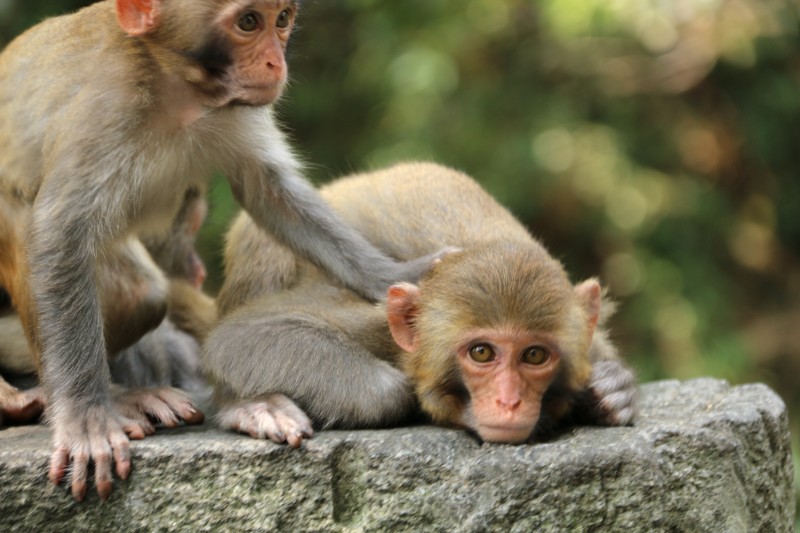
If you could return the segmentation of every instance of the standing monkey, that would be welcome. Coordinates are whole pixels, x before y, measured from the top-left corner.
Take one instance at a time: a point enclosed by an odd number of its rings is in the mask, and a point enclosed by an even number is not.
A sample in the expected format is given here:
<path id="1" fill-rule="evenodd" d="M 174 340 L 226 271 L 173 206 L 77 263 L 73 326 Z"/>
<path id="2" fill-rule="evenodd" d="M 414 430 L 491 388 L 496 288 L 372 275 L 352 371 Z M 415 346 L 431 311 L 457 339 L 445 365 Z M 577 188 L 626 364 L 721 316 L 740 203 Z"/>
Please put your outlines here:
<path id="1" fill-rule="evenodd" d="M 54 447 L 48 477 L 58 484 L 70 468 L 72 494 L 80 501 L 86 494 L 89 462 L 94 462 L 94 477 L 99 495 L 105 499 L 111 491 L 112 463 L 118 476 L 126 478 L 130 470 L 129 438 L 142 438 L 146 432 L 142 424 L 122 415 L 110 398 L 103 327 L 104 321 L 96 278 L 97 259 L 138 258 L 142 278 L 154 283 L 135 297 L 145 306 L 161 302 L 160 284 L 147 262 L 138 255 L 139 242 L 130 236 L 168 227 L 180 208 L 183 192 L 218 171 L 228 177 L 235 197 L 261 227 L 368 299 L 380 299 L 391 282 L 414 279 L 432 263 L 434 255 L 399 264 L 371 246 L 322 201 L 314 188 L 301 177 L 298 164 L 273 119 L 270 105 L 279 97 L 287 77 L 284 53 L 298 9 L 297 0 L 105 0 L 70 15 L 49 19 L 16 38 L 0 56 L 0 285 L 8 291 L 23 321 L 47 395 Z M 137 335 L 159 324 L 159 320 L 131 328 Z"/>
<path id="2" fill-rule="evenodd" d="M 409 164 L 341 180 L 323 189 L 323 197 L 378 248 L 400 259 L 439 250 L 446 242 L 462 249 L 445 257 L 416 285 L 402 283 L 391 286 L 385 306 L 372 304 L 255 228 L 251 219 L 243 213 L 230 230 L 226 252 L 226 281 L 217 299 L 222 318 L 203 348 L 203 364 L 216 383 L 216 394 L 221 406 L 218 419 L 223 427 L 296 446 L 312 434 L 312 421 L 322 427 L 376 427 L 397 423 L 420 409 L 436 423 L 472 429 L 485 441 L 521 443 L 571 417 L 611 425 L 630 424 L 634 414 L 635 384 L 633 374 L 620 360 L 602 325 L 611 310 L 594 279 L 572 286 L 562 266 L 508 213 L 467 176 L 433 164 Z"/>
<path id="3" fill-rule="evenodd" d="M 113 382 L 132 388 L 174 386 L 197 392 L 207 387 L 199 372 L 199 344 L 217 319 L 213 300 L 201 291 L 207 271 L 195 248 L 195 240 L 206 213 L 206 202 L 200 190 L 193 188 L 187 191 L 181 208 L 169 231 L 147 236 L 144 249 L 133 240 L 127 250 L 131 255 L 111 254 L 100 258 L 95 269 Z M 26 339 L 19 317 L 6 293 L 0 289 L 0 356 L 0 429 L 6 423 L 27 423 L 39 418 L 46 404 L 45 394 L 40 385 L 20 391 L 9 384 L 3 377 L 29 385 L 36 370 L 35 359 Z M 137 418 L 150 432 L 154 430 L 148 416 L 162 422 L 166 416 L 170 425 L 177 424 L 178 418 L 169 405 L 174 400 L 184 407 L 190 403 L 189 399 L 171 391 L 150 391 L 148 396 L 139 391 L 124 391 L 117 387 L 114 395 L 130 417 Z M 201 420 L 201 414 L 185 413 L 195 420 Z M 156 266 L 150 266 L 150 257 L 145 249 L 151 254 Z M 159 398 L 166 395 L 170 401 L 166 404 Z M 156 328 L 144 334 L 151 326 Z"/>

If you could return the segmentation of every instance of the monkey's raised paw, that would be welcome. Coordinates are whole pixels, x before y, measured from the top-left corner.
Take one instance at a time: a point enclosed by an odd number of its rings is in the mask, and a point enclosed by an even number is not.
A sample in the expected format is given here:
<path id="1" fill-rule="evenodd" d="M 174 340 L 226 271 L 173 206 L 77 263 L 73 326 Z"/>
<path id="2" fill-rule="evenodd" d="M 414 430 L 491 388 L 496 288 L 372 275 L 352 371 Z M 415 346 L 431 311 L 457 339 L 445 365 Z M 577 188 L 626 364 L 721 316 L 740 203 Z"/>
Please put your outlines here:
<path id="1" fill-rule="evenodd" d="M 397 281 L 405 281 L 415 283 L 426 273 L 441 262 L 448 255 L 455 253 L 460 252 L 460 248 L 448 246 L 434 253 L 409 261 L 399 264 L 401 272 L 393 274 Z"/>
<path id="2" fill-rule="evenodd" d="M 619 361 L 613 360 L 595 362 L 591 375 L 589 389 L 595 401 L 594 409 L 597 423 L 605 425 L 615 426 L 630 425 L 635 417 L 636 387 L 635 377 L 632 371 Z"/>
<path id="3" fill-rule="evenodd" d="M 135 421 L 120 415 L 107 406 L 95 406 L 80 410 L 75 409 L 70 414 L 56 413 L 53 420 L 54 451 L 50 462 L 49 479 L 55 484 L 59 484 L 67 474 L 73 497 L 80 502 L 86 497 L 90 462 L 94 462 L 94 479 L 97 492 L 103 501 L 109 498 L 112 488 L 112 460 L 117 476 L 127 480 L 131 467 L 129 438 L 140 439 L 145 436 L 145 429 Z"/>
<path id="4" fill-rule="evenodd" d="M 34 421 L 40 417 L 46 404 L 46 397 L 42 388 L 38 386 L 24 391 L 13 390 L 6 394 L 0 395 L 0 426 L 10 423 L 15 424 L 26 423 Z"/>
<path id="5" fill-rule="evenodd" d="M 121 414 L 138 422 L 144 426 L 149 426 L 148 434 L 152 434 L 154 430 L 153 424 L 159 424 L 169 428 L 177 427 L 181 421 L 191 425 L 203 423 L 204 415 L 194 404 L 191 398 L 181 390 L 169 387 L 127 389 L 120 387 L 116 387 L 112 398 L 115 405 Z"/>
<path id="6" fill-rule="evenodd" d="M 227 406 L 220 410 L 217 419 L 220 426 L 224 428 L 247 434 L 254 438 L 261 439 L 267 438 L 279 444 L 286 443 L 293 448 L 298 448 L 301 444 L 303 439 L 313 437 L 313 432 L 310 420 L 306 415 L 292 400 L 281 394 L 274 394 L 261 399 L 245 401 Z"/>

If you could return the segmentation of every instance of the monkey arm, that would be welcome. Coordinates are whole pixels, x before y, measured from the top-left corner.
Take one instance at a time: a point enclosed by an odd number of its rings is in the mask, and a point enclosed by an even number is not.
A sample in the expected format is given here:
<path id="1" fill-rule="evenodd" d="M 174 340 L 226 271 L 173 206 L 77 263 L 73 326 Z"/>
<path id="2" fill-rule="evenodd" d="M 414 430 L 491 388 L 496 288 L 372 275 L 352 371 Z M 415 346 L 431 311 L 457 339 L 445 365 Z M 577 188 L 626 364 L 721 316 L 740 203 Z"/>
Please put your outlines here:
<path id="1" fill-rule="evenodd" d="M 296 163 L 290 157 L 280 160 L 273 156 L 270 160 L 240 169 L 230 181 L 234 195 L 256 223 L 290 248 L 327 271 L 346 286 L 372 301 L 384 299 L 387 288 L 396 281 L 416 281 L 443 252 L 438 252 L 411 261 L 398 263 L 372 245 L 359 233 L 342 219 L 322 198 L 317 190 L 299 174 Z M 288 148 L 281 150 L 274 148 L 274 139 L 271 153 L 289 153 Z"/>
<path id="2" fill-rule="evenodd" d="M 41 361 L 41 377 L 50 400 L 48 415 L 53 425 L 54 452 L 51 460 L 50 479 L 56 484 L 63 478 L 70 464 L 73 496 L 81 501 L 87 491 L 88 463 L 93 459 L 98 492 L 105 498 L 111 491 L 111 458 L 115 458 L 117 475 L 125 479 L 130 471 L 129 445 L 126 433 L 135 434 L 137 428 L 124 426 L 125 422 L 113 412 L 108 390 L 109 372 L 105 359 L 105 349 L 98 292 L 94 280 L 94 258 L 96 251 L 90 230 L 80 218 L 68 215 L 69 209 L 59 210 L 56 203 L 51 204 L 43 197 L 35 208 L 28 258 L 30 263 L 30 287 L 35 308 L 31 309 Z"/>
<path id="3" fill-rule="evenodd" d="M 54 405 L 53 417 L 59 418 L 63 409 L 79 411 L 91 405 L 103 404 L 108 402 L 107 385 L 108 371 L 105 365 L 105 354 L 99 296 L 95 282 L 94 261 L 96 250 L 90 237 L 91 231 L 85 224 L 55 207 L 38 207 L 35 211 L 28 255 L 30 267 L 30 289 L 33 296 L 36 338 L 40 353 L 43 380 Z M 98 390 L 89 397 L 86 390 Z"/>

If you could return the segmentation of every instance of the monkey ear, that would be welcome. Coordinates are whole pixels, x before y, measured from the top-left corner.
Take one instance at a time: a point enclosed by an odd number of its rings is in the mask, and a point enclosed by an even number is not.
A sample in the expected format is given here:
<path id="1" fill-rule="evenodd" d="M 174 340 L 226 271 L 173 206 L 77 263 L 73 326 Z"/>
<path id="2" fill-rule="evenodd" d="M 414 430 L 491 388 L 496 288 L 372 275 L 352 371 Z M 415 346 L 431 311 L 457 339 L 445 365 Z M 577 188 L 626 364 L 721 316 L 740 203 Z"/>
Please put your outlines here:
<path id="1" fill-rule="evenodd" d="M 575 286 L 575 293 L 586 314 L 591 329 L 593 332 L 599 322 L 602 296 L 602 291 L 598 281 L 594 277 Z"/>
<path id="2" fill-rule="evenodd" d="M 391 286 L 388 290 L 387 297 L 387 320 L 393 339 L 400 348 L 407 352 L 412 353 L 418 349 L 417 335 L 414 326 L 414 322 L 418 314 L 418 305 L 421 292 L 417 286 L 409 283 L 400 283 Z"/>
<path id="3" fill-rule="evenodd" d="M 160 0 L 116 0 L 116 8 L 117 18 L 120 26 L 128 35 L 135 36 L 141 36 L 151 31 L 156 27 L 159 8 Z"/>

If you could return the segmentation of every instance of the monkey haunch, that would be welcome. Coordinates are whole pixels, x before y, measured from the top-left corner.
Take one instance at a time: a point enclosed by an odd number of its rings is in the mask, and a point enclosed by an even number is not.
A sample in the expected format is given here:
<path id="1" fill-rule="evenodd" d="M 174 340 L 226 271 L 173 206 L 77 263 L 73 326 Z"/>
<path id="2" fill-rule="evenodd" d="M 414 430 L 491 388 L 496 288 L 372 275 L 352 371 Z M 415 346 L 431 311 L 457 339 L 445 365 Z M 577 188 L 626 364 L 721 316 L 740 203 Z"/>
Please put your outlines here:
<path id="1" fill-rule="evenodd" d="M 323 196 L 376 246 L 397 258 L 412 257 L 451 243 L 462 250 L 446 256 L 416 285 L 401 283 L 390 287 L 386 304 L 375 307 L 275 242 L 258 233 L 247 215 L 242 215 L 231 230 L 226 251 L 227 278 L 217 302 L 225 316 L 206 342 L 203 362 L 217 382 L 217 395 L 223 406 L 218 419 L 225 427 L 297 446 L 311 431 L 311 424 L 300 408 L 322 427 L 375 427 L 399 422 L 420 408 L 436 423 L 473 429 L 483 440 L 519 443 L 573 415 L 603 424 L 626 424 L 632 421 L 635 386 L 632 373 L 620 361 L 601 324 L 610 310 L 595 279 L 572 286 L 562 266 L 506 211 L 465 175 L 431 164 L 409 164 L 336 182 L 323 190 Z"/>
<path id="2" fill-rule="evenodd" d="M 48 396 L 48 416 L 54 428 L 54 450 L 49 477 L 58 484 L 72 462 L 72 492 L 78 500 L 85 496 L 88 462 L 95 461 L 95 480 L 102 497 L 110 494 L 112 457 L 119 476 L 126 477 L 130 468 L 128 436 L 142 436 L 146 428 L 124 416 L 113 404 L 109 389 L 105 327 L 110 323 L 101 292 L 102 262 L 132 259 L 140 265 L 136 280 L 156 280 L 161 273 L 149 267 L 150 259 L 134 250 L 142 244 L 134 236 L 166 230 L 180 209 L 183 193 L 218 172 L 228 177 L 235 197 L 262 228 L 366 298 L 380 299 L 391 282 L 416 279 L 438 254 L 398 264 L 373 247 L 335 214 L 300 175 L 299 167 L 272 118 L 270 105 L 280 94 L 288 76 L 284 55 L 298 8 L 297 0 L 105 0 L 73 14 L 45 21 L 14 40 L 0 56 L 0 286 L 7 290 L 20 316 Z M 141 314 L 137 305 L 128 316 L 131 341 L 160 323 L 157 311 Z M 164 310 L 160 293 L 151 299 L 151 287 L 128 295 L 139 304 Z"/>

